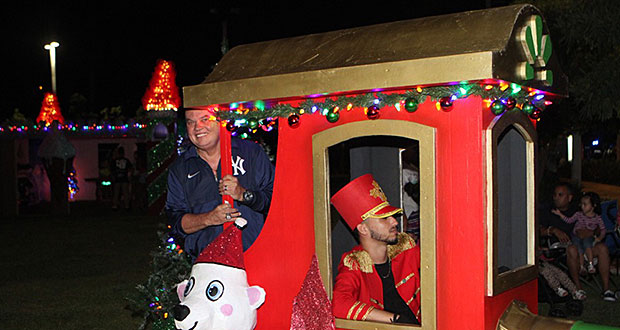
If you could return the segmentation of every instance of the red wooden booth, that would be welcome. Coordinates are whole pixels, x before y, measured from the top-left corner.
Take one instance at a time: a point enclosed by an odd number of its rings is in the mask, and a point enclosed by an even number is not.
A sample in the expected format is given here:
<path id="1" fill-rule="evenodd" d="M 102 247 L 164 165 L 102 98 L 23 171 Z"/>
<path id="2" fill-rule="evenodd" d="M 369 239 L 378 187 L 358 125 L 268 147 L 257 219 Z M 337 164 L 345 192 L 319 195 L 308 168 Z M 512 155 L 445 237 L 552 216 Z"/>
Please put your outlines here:
<path id="1" fill-rule="evenodd" d="M 363 173 L 372 172 L 384 189 L 392 205 L 404 204 L 402 169 L 410 165 L 419 172 L 420 241 L 422 254 L 422 329 L 493 329 L 512 300 L 523 301 L 532 312 L 537 312 L 537 271 L 535 263 L 535 189 L 536 119 L 553 98 L 567 94 L 567 81 L 555 58 L 546 26 L 539 11 L 530 5 L 517 5 L 343 30 L 239 46 L 229 51 L 202 84 L 184 87 L 185 108 L 218 107 L 222 118 L 236 125 L 254 127 L 279 116 L 276 174 L 273 199 L 263 231 L 245 255 L 249 283 L 264 286 L 268 298 L 259 310 L 257 330 L 289 329 L 293 297 L 298 293 L 312 258 L 316 253 L 326 293 L 331 296 L 335 270 L 341 254 L 354 244 L 336 211 L 329 206 L 329 197 L 343 185 Z M 338 329 L 409 329 L 413 327 L 336 319 Z"/>

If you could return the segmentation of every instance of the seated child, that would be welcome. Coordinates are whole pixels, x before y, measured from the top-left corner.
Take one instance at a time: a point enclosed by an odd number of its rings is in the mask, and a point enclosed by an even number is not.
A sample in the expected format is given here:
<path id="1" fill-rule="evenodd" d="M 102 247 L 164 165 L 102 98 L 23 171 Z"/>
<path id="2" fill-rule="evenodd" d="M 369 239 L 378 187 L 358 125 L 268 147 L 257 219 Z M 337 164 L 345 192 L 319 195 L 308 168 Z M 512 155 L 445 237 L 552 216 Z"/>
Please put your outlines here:
<path id="1" fill-rule="evenodd" d="M 595 192 L 587 192 L 582 195 L 580 202 L 581 211 L 576 212 L 572 217 L 566 217 L 562 212 L 557 209 L 552 210 L 553 213 L 559 216 L 567 223 L 575 223 L 572 238 L 573 244 L 575 244 L 579 251 L 581 263 L 583 265 L 584 253 L 587 259 L 587 271 L 590 273 L 596 273 L 593 263 L 592 247 L 597 243 L 603 240 L 605 236 L 605 226 L 600 215 L 600 197 Z"/>

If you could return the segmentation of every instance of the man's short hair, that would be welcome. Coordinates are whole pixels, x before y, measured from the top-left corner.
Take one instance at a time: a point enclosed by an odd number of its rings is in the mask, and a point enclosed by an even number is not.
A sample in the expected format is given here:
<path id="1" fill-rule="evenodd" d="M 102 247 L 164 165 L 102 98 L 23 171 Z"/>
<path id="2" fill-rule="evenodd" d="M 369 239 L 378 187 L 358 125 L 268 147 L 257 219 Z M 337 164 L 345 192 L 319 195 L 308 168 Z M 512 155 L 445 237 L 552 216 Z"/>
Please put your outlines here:
<path id="1" fill-rule="evenodd" d="M 573 196 L 575 195 L 575 192 L 573 187 L 570 183 L 566 182 L 559 182 L 554 185 L 554 191 L 559 187 L 565 187 L 568 191 L 569 194 Z"/>

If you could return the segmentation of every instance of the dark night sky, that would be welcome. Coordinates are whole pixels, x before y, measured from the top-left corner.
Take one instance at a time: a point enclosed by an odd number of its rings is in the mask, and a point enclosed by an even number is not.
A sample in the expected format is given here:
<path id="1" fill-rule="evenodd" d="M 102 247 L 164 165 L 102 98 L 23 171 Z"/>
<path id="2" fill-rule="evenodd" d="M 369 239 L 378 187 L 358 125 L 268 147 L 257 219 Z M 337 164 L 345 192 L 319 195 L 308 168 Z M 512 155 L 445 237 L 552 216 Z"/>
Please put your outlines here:
<path id="1" fill-rule="evenodd" d="M 4 53 L 9 55 L 3 69 L 0 104 L 0 120 L 10 117 L 15 107 L 32 120 L 38 115 L 43 93 L 51 89 L 49 54 L 42 46 L 55 39 L 61 45 L 57 50 L 57 83 L 61 107 L 64 112 L 71 94 L 79 93 L 87 97 L 90 109 L 97 112 L 104 107 L 123 105 L 125 114 L 134 115 L 152 74 L 157 59 L 162 58 L 176 63 L 177 83 L 180 87 L 200 83 L 220 57 L 221 27 L 222 13 L 230 13 L 229 7 L 236 8 L 228 16 L 230 47 L 241 44 L 373 24 L 485 8 L 485 0 L 461 1 L 440 0 L 426 1 L 384 0 L 362 5 L 363 1 L 337 0 L 319 0 L 311 2 L 257 0 L 253 1 L 230 1 L 174 2 L 126 3 L 81 1 L 64 2 L 46 1 L 25 2 L 4 11 L 1 24 Z M 493 6 L 505 5 L 508 1 L 492 1 Z"/>

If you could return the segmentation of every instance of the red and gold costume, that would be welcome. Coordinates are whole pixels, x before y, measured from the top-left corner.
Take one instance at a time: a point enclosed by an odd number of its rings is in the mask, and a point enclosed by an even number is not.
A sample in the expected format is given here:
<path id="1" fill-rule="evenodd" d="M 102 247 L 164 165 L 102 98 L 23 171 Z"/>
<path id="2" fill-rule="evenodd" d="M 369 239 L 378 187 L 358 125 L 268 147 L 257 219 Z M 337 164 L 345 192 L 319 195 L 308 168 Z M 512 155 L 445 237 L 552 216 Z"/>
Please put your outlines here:
<path id="1" fill-rule="evenodd" d="M 357 246 L 351 251 L 344 254 L 339 264 L 333 296 L 333 312 L 335 317 L 356 320 L 364 320 L 374 308 L 383 309 L 383 287 L 381 279 L 377 273 L 370 256 L 361 246 Z M 420 322 L 420 249 L 409 235 L 401 233 L 398 238 L 398 244 L 388 246 L 388 256 L 391 261 L 391 268 L 393 273 L 396 289 L 416 317 Z"/>

